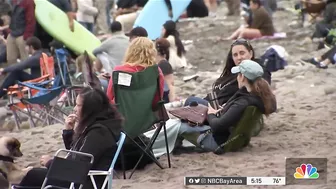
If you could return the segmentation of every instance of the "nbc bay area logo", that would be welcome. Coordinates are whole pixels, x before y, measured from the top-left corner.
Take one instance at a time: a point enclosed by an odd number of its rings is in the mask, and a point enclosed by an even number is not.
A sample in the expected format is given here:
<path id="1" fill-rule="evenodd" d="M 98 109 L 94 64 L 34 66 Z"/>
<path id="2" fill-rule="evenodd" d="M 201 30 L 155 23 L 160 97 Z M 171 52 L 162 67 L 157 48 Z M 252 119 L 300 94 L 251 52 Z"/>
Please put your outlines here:
<path id="1" fill-rule="evenodd" d="M 294 178 L 297 179 L 318 179 L 319 177 L 319 173 L 317 172 L 317 168 L 312 166 L 311 164 L 301 164 L 301 166 L 296 168 L 296 172 L 294 174 Z"/>

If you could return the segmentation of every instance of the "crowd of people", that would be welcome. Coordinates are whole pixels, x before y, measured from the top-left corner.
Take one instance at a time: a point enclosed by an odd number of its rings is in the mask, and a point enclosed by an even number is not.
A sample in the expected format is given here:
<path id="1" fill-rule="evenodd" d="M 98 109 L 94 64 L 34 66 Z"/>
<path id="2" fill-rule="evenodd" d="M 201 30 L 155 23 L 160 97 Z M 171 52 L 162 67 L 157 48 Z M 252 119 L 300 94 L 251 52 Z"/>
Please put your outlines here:
<path id="1" fill-rule="evenodd" d="M 163 24 L 161 36 L 154 41 L 148 38 L 148 34 L 145 28 L 135 27 L 129 32 L 125 32 L 125 25 L 133 22 L 147 1 L 143 0 L 120 0 L 117 4 L 117 9 L 113 10 L 112 4 L 107 6 L 109 1 L 104 1 L 103 10 L 100 5 L 95 7 L 92 0 L 79 0 L 75 1 L 61 0 L 48 0 L 67 14 L 69 21 L 69 29 L 74 30 L 73 25 L 75 19 L 84 26 L 87 30 L 96 34 L 103 33 L 110 33 L 105 41 L 92 52 L 96 57 L 92 71 L 98 77 L 103 89 L 89 87 L 85 87 L 77 97 L 74 112 L 67 117 L 65 127 L 62 134 L 65 148 L 93 154 L 94 158 L 92 169 L 101 170 L 107 170 L 111 163 L 117 144 L 122 128 L 123 118 L 115 107 L 115 98 L 112 75 L 114 71 L 122 71 L 132 73 L 140 72 L 154 65 L 158 65 L 160 94 L 155 96 L 154 101 L 164 100 L 165 104 L 178 100 L 174 85 L 174 71 L 188 66 L 185 49 L 174 21 L 168 21 Z M 249 106 L 255 106 L 263 115 L 268 116 L 277 110 L 276 98 L 270 87 L 271 81 L 271 72 L 267 70 L 256 56 L 255 51 L 248 40 L 265 36 L 272 36 L 275 32 L 272 15 L 276 8 L 276 1 L 251 0 L 242 2 L 243 8 L 242 15 L 246 23 L 226 39 L 233 40 L 227 56 L 225 65 L 219 78 L 214 81 L 210 93 L 203 98 L 192 96 L 186 99 L 183 106 L 189 106 L 193 101 L 208 107 L 207 118 L 203 125 L 195 127 L 180 119 L 181 125 L 178 133 L 181 137 L 186 133 L 197 133 L 197 143 L 199 147 L 209 151 L 215 151 L 219 146 L 227 141 L 232 131 L 242 117 L 245 109 Z M 3 20 L 3 25 L 9 26 L 2 28 L 2 41 L 5 49 L 4 54 L 0 54 L 0 60 L 9 63 L 8 67 L 0 69 L 0 75 L 8 74 L 0 89 L 0 98 L 6 96 L 6 89 L 19 81 L 27 81 L 41 76 L 39 61 L 42 52 L 51 52 L 50 48 L 64 48 L 63 44 L 55 40 L 36 23 L 34 12 L 34 2 L 29 0 L 12 0 L 9 5 L 12 9 L 11 13 L 7 12 L 0 16 L 11 16 L 10 21 Z M 327 31 L 335 28 L 336 12 L 336 1 L 328 0 L 324 20 L 317 23 L 313 38 L 324 38 L 328 36 Z M 211 0 L 192 0 L 186 11 L 186 16 L 191 17 L 215 16 L 218 2 Z M 40 158 L 41 165 L 45 168 L 33 168 L 21 182 L 20 186 L 41 186 L 44 178 L 52 161 L 52 157 L 46 155 Z M 330 63 L 335 63 L 335 46 L 325 55 L 307 60 L 321 68 L 325 68 Z M 237 9 L 242 9 L 234 4 L 238 1 L 227 1 L 229 9 L 228 15 L 237 15 Z M 171 15 L 172 8 L 170 0 L 164 0 Z M 103 182 L 103 177 L 97 179 L 98 188 Z M 72 58 L 80 58 L 75 55 L 70 52 Z M 64 184 L 55 182 L 55 185 L 61 186 Z M 84 188 L 94 188 L 88 184 Z M 26 73 L 25 69 L 30 69 L 30 73 Z"/>

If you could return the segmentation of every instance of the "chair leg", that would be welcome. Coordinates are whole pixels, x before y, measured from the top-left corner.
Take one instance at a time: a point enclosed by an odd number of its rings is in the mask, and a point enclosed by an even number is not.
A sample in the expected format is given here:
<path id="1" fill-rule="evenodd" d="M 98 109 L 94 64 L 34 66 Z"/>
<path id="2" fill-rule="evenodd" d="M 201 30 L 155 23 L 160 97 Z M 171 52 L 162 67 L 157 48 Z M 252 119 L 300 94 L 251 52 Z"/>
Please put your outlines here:
<path id="1" fill-rule="evenodd" d="M 163 123 L 159 123 L 162 124 L 163 124 L 164 133 L 165 137 L 166 148 L 167 152 L 168 163 L 168 167 L 171 168 L 170 154 L 169 151 L 168 141 L 167 137 L 166 126 L 165 122 Z"/>
<path id="2" fill-rule="evenodd" d="M 122 147 L 120 154 L 121 152 L 120 156 L 121 154 L 121 160 L 123 175 L 124 179 L 126 179 L 126 172 L 125 167 L 124 156 L 123 149 Z"/>

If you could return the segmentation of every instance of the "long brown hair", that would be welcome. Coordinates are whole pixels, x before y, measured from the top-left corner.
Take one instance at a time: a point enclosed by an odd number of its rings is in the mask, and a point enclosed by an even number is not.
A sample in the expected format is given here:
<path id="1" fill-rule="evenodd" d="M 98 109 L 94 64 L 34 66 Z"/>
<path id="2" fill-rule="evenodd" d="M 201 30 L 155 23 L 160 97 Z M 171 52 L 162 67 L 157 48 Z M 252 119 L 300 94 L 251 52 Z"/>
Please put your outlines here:
<path id="1" fill-rule="evenodd" d="M 275 96 L 272 91 L 267 81 L 262 78 L 259 78 L 254 81 L 252 81 L 248 80 L 250 85 L 251 85 L 252 90 L 251 94 L 252 93 L 258 96 L 262 99 L 264 105 L 265 111 L 265 115 L 268 116 L 275 111 L 276 107 L 276 100 Z"/>

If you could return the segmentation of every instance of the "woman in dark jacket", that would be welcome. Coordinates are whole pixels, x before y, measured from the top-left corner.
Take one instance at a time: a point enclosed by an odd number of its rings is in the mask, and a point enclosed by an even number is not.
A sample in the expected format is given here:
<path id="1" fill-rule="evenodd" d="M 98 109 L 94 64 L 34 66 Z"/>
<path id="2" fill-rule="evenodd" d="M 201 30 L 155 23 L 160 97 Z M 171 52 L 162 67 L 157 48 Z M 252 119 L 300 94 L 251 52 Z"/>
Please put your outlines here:
<path id="1" fill-rule="evenodd" d="M 119 140 L 122 124 L 122 120 L 120 115 L 115 108 L 111 106 L 107 97 L 102 90 L 88 88 L 84 88 L 81 93 L 77 97 L 76 102 L 75 113 L 68 116 L 66 120 L 66 124 L 62 135 L 64 143 L 66 149 L 70 149 L 74 151 L 78 151 L 91 154 L 94 156 L 94 160 L 91 170 L 108 170 L 117 149 L 117 141 Z M 40 164 L 48 168 L 35 168 L 28 172 L 26 176 L 19 185 L 21 186 L 36 186 L 41 187 L 42 184 L 52 160 L 49 156 L 42 156 Z M 50 181 L 48 184 L 59 186 L 68 187 L 68 183 L 61 183 L 54 181 Z M 104 176 L 96 178 L 97 187 L 100 188 L 104 180 Z M 89 178 L 84 188 L 93 188 Z"/>
<path id="2" fill-rule="evenodd" d="M 239 65 L 243 60 L 253 60 L 256 62 L 260 61 L 255 58 L 255 53 L 253 48 L 250 43 L 246 40 L 241 38 L 232 43 L 229 52 L 227 56 L 226 63 L 223 71 L 219 78 L 215 81 L 212 87 L 212 91 L 203 99 L 196 97 L 190 97 L 186 100 L 185 105 L 189 105 L 191 102 L 195 101 L 204 105 L 208 105 L 209 101 L 212 107 L 216 109 L 225 104 L 238 90 L 237 74 L 232 74 L 231 69 L 235 66 Z M 263 77 L 270 85 L 271 81 L 271 73 L 264 68 L 264 73 Z"/>
<path id="3" fill-rule="evenodd" d="M 268 116 L 276 110 L 276 99 L 270 88 L 269 84 L 262 78 L 263 74 L 263 68 L 256 62 L 249 60 L 244 60 L 239 65 L 232 68 L 231 71 L 233 74 L 237 74 L 237 78 L 239 90 L 230 98 L 223 108 L 216 110 L 209 106 L 208 109 L 208 116 L 207 118 L 209 125 L 193 127 L 190 126 L 186 123 L 181 123 L 179 134 L 183 136 L 182 134 L 199 132 L 200 134 L 197 139 L 198 145 L 204 149 L 211 151 L 215 151 L 219 146 L 227 141 L 231 133 L 231 129 L 236 126 L 236 125 L 242 117 L 245 109 L 249 106 L 254 106 L 259 109 L 259 111 Z"/>

